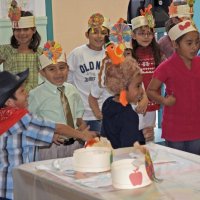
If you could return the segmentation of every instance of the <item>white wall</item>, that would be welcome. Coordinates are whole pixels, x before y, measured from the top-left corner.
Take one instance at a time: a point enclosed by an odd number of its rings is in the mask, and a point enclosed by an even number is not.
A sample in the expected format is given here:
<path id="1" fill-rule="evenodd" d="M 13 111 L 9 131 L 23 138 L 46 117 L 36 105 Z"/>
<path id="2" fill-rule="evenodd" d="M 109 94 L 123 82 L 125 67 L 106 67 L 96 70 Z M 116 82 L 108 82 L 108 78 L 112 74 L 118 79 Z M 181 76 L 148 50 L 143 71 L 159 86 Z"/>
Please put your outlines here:
<path id="1" fill-rule="evenodd" d="M 87 29 L 87 23 L 90 16 L 95 13 L 98 12 L 111 19 L 111 22 L 115 23 L 120 17 L 127 19 L 127 9 L 129 0 L 71 0 L 52 0 L 53 8 L 53 17 L 54 35 L 54 39 L 59 42 L 60 42 L 67 54 L 74 48 L 88 41 L 85 37 L 85 32 Z"/>

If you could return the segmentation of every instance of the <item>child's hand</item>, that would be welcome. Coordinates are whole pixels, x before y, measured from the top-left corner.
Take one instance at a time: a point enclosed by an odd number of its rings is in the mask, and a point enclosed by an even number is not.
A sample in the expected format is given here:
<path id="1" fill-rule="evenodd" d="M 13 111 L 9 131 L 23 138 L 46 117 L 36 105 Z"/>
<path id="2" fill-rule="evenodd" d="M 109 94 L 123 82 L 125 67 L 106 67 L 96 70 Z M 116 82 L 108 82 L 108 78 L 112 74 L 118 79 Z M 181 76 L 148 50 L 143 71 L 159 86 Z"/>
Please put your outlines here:
<path id="1" fill-rule="evenodd" d="M 58 145 L 62 144 L 63 142 L 61 138 L 60 139 L 60 135 L 55 133 L 53 137 L 53 142 Z"/>
<path id="2" fill-rule="evenodd" d="M 133 145 L 133 147 L 139 150 L 143 153 L 145 154 L 146 152 L 146 147 L 144 145 L 140 145 L 138 141 L 136 141 Z"/>
<path id="3" fill-rule="evenodd" d="M 168 106 L 173 106 L 176 102 L 176 97 L 175 99 L 174 95 L 169 95 L 165 97 L 163 101 L 163 105 Z"/>
<path id="4" fill-rule="evenodd" d="M 146 95 L 146 94 L 145 92 L 142 98 L 138 103 L 138 106 L 136 108 L 136 112 L 139 114 L 145 114 L 146 112 L 146 111 L 148 104 L 149 101 Z"/>
<path id="5" fill-rule="evenodd" d="M 154 139 L 154 128 L 152 127 L 147 127 L 143 129 L 143 134 L 146 142 L 151 141 L 155 140 Z"/>
<path id="6" fill-rule="evenodd" d="M 84 129 L 81 133 L 83 136 L 82 140 L 87 141 L 91 140 L 91 139 L 96 137 L 97 135 L 95 131 L 89 131 L 89 127 L 90 129 L 89 125 L 88 127 Z"/>

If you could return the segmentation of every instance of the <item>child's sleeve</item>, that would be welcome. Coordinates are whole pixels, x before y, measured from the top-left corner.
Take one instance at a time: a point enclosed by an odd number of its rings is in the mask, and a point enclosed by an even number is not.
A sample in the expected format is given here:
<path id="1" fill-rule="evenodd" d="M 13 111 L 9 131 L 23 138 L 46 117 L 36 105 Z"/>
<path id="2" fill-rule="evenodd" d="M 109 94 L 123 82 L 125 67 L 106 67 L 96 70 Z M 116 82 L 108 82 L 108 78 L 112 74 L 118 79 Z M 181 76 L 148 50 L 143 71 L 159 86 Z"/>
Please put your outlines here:
<path id="1" fill-rule="evenodd" d="M 69 69 L 69 71 L 67 81 L 68 82 L 73 84 L 73 74 L 76 70 L 78 63 L 77 64 L 78 57 L 76 51 L 77 50 L 73 50 L 68 56 L 67 58 L 67 62 Z"/>
<path id="2" fill-rule="evenodd" d="M 23 131 L 23 135 L 26 137 L 27 145 L 41 146 L 45 146 L 50 144 L 48 143 L 52 143 L 53 138 L 55 130 L 56 125 L 55 122 L 48 121 L 31 114 L 27 114 L 29 115 L 25 115 L 21 120 L 21 123 L 24 125 L 25 129 L 25 131 Z"/>
<path id="3" fill-rule="evenodd" d="M 0 45 L 0 60 L 4 60 L 3 61 L 7 60 L 8 57 L 11 56 L 11 49 L 9 45 Z"/>

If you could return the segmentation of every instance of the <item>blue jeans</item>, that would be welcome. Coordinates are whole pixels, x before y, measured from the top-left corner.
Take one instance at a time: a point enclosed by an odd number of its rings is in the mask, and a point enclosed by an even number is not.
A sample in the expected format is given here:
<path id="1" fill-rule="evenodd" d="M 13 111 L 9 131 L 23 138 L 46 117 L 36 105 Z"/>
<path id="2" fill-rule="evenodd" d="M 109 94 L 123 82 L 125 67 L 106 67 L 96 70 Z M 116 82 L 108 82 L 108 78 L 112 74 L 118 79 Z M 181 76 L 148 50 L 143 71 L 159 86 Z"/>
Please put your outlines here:
<path id="1" fill-rule="evenodd" d="M 102 122 L 101 120 L 88 120 L 86 121 L 85 121 L 88 126 L 90 126 L 90 130 L 92 131 L 96 131 L 99 135 L 100 134 Z"/>
<path id="2" fill-rule="evenodd" d="M 166 146 L 176 149 L 184 151 L 195 154 L 200 155 L 200 139 L 196 140 L 188 141 L 178 142 L 165 141 Z"/>
<path id="3" fill-rule="evenodd" d="M 10 199 L 4 198 L 0 197 L 0 200 L 12 200 Z"/>

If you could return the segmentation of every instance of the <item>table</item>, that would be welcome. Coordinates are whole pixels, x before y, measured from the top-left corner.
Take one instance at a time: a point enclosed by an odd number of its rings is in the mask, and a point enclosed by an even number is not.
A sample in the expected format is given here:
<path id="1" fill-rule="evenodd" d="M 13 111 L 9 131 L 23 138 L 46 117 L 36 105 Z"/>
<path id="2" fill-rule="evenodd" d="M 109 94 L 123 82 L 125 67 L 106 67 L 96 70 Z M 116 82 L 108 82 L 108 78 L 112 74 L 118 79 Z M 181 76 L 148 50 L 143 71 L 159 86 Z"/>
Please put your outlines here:
<path id="1" fill-rule="evenodd" d="M 152 155 L 153 155 L 152 160 L 155 161 L 154 168 L 157 177 L 163 179 L 163 181 L 159 183 L 154 182 L 150 185 L 143 188 L 127 190 L 123 190 L 115 189 L 111 186 L 98 188 L 91 188 L 83 186 L 78 183 L 71 181 L 70 177 L 61 175 L 60 170 L 47 171 L 49 170 L 38 170 L 39 166 L 51 166 L 55 160 L 50 160 L 31 163 L 22 165 L 15 169 L 13 173 L 14 179 L 14 199 L 17 200 L 88 200 L 144 200 L 181 200 L 190 199 L 195 200 L 200 199 L 200 156 L 173 149 L 152 143 L 147 145 Z M 134 148 L 123 148 L 115 151 L 113 156 L 130 156 Z M 61 162 L 66 162 L 69 166 L 73 158 L 66 158 L 64 159 L 57 159 Z M 157 162 L 156 161 L 161 161 L 162 159 L 166 161 L 168 158 L 168 163 Z M 169 162 L 173 160 L 174 162 Z"/>

